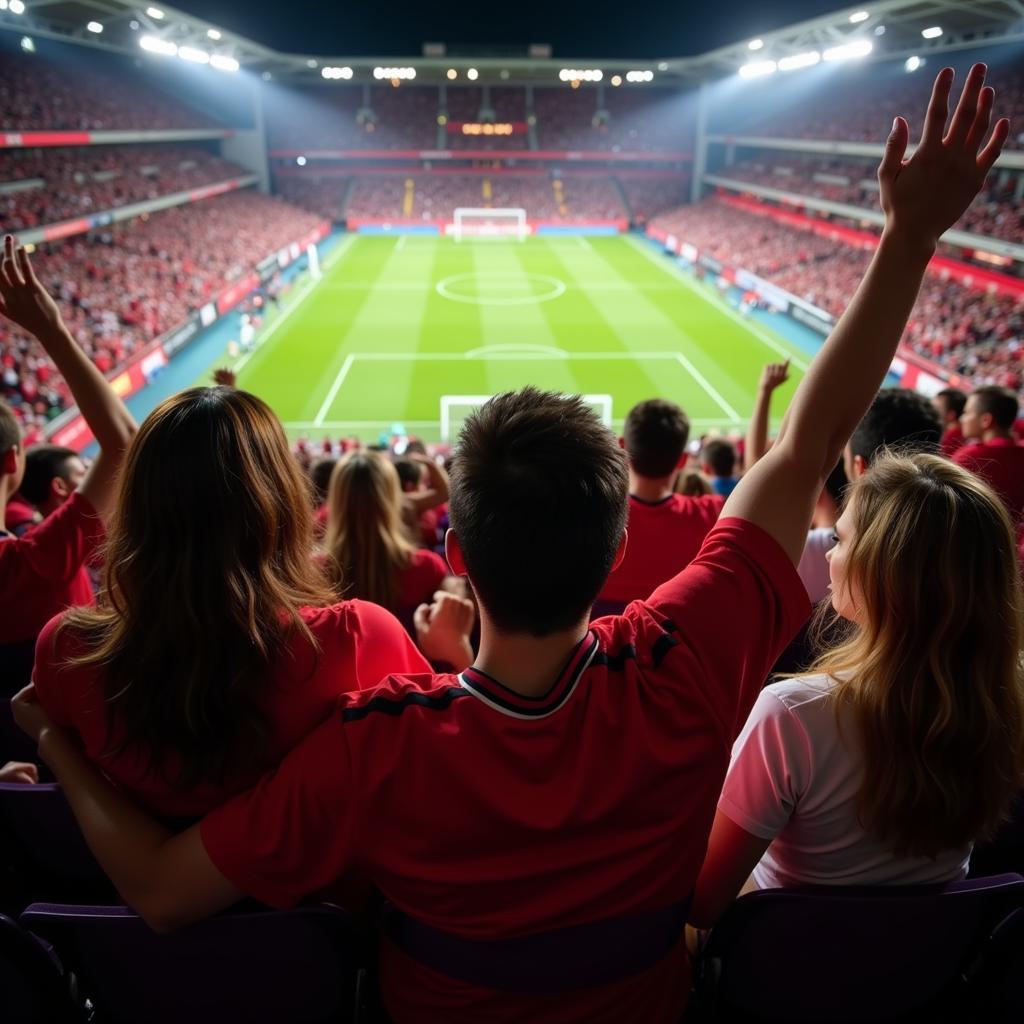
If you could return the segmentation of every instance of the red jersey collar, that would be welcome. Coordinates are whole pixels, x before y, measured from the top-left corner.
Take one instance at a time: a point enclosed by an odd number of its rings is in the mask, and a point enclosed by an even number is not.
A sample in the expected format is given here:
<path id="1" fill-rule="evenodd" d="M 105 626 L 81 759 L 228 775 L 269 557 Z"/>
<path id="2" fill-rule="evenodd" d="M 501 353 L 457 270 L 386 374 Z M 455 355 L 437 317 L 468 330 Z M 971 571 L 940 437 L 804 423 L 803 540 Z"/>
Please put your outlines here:
<path id="1" fill-rule="evenodd" d="M 570 697 L 583 673 L 590 664 L 598 650 L 598 639 L 589 630 L 585 637 L 581 640 L 553 685 L 545 694 L 535 697 L 524 696 L 512 690 L 487 674 L 473 667 L 467 669 L 458 677 L 462 686 L 484 703 L 498 711 L 511 717 L 529 719 L 546 717 L 559 709 Z"/>

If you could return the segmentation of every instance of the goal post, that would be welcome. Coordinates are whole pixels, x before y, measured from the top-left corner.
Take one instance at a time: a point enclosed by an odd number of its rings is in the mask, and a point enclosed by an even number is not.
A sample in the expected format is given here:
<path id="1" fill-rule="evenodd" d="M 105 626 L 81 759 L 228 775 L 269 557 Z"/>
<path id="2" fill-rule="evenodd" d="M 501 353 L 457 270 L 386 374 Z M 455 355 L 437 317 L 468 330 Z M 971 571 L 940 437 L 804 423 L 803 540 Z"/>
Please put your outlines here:
<path id="1" fill-rule="evenodd" d="M 465 238 L 492 238 L 524 240 L 530 232 L 524 208 L 477 208 L 459 207 L 454 210 L 453 221 L 448 227 L 451 236 L 457 241 L 461 241 Z"/>
<path id="2" fill-rule="evenodd" d="M 465 420 L 478 408 L 491 399 L 494 395 L 442 395 L 440 401 L 440 438 L 442 442 L 451 442 L 459 433 Z M 612 396 L 607 394 L 588 394 L 581 396 L 584 402 L 591 406 L 606 426 L 612 427 Z"/>

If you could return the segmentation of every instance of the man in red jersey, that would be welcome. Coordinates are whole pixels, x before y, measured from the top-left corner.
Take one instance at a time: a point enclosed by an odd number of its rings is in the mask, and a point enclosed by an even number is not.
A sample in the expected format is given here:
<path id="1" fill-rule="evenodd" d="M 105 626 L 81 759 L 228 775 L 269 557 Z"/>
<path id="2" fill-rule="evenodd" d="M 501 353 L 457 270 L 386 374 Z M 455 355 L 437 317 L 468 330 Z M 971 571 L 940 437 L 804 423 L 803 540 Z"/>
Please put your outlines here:
<path id="1" fill-rule="evenodd" d="M 650 399 L 631 408 L 625 422 L 623 441 L 629 468 L 628 541 L 623 557 L 602 588 L 595 611 L 602 611 L 602 605 L 624 605 L 633 600 L 647 597 L 659 585 L 677 574 L 695 558 L 707 534 L 716 522 L 725 500 L 717 495 L 691 497 L 673 493 L 675 473 L 685 464 L 689 422 L 679 405 L 659 399 Z"/>
<path id="2" fill-rule="evenodd" d="M 960 421 L 966 444 L 954 453 L 953 461 L 973 472 L 984 480 L 1000 495 L 1017 525 L 1024 517 L 1024 450 L 1012 433 L 1018 410 L 1018 399 L 1011 390 L 996 386 L 984 386 L 974 390 L 968 397 Z"/>
<path id="3" fill-rule="evenodd" d="M 0 686 L 11 692 L 29 679 L 36 636 L 49 619 L 69 605 L 92 603 L 93 593 L 85 566 L 103 537 L 102 519 L 112 504 L 117 473 L 136 426 L 129 412 L 66 329 L 57 306 L 37 280 L 25 251 L 16 247 L 13 236 L 6 236 L 0 271 L 0 313 L 35 335 L 59 370 L 100 446 L 100 453 L 74 493 L 38 525 L 19 538 L 0 531 Z M 23 482 L 26 459 L 19 425 L 10 410 L 0 402 L 0 515 Z"/>
<path id="4" fill-rule="evenodd" d="M 963 413 L 967 396 L 957 388 L 947 388 L 932 396 L 932 404 L 942 420 L 943 432 L 940 447 L 942 455 L 950 457 L 966 443 L 960 424 L 960 418 Z"/>
<path id="5" fill-rule="evenodd" d="M 46 717 L 29 688 L 15 700 L 15 713 L 62 784 L 90 845 L 123 896 L 152 926 L 165 931 L 213 913 L 247 894 L 286 907 L 358 865 L 389 900 L 381 952 L 382 991 L 395 1021 L 676 1022 L 684 1009 L 689 981 L 681 928 L 734 740 L 775 656 L 810 610 L 796 571 L 817 494 L 888 370 L 937 240 L 976 196 L 1009 131 L 1001 119 L 984 149 L 994 96 L 976 65 L 946 134 L 952 69 L 937 77 L 920 145 L 907 162 L 908 125 L 896 119 L 878 172 L 886 226 L 861 286 L 804 378 L 773 448 L 740 481 L 694 562 L 624 614 L 588 623 L 589 608 L 623 546 L 628 476 L 622 452 L 580 398 L 527 391 L 499 396 L 469 418 L 453 466 L 448 560 L 473 586 L 480 606 L 481 645 L 473 666 L 459 675 L 389 677 L 377 688 L 341 698 L 338 710 L 254 789 L 228 802 L 191 829 L 176 836 L 125 801 Z"/>

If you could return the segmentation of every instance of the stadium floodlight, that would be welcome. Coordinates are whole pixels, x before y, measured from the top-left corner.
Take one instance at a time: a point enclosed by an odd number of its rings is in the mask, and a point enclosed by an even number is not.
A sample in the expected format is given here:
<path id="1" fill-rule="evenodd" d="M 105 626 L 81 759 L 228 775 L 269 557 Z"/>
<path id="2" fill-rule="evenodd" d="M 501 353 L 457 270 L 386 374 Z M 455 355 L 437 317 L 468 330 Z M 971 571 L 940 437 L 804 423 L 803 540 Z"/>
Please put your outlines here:
<path id="1" fill-rule="evenodd" d="M 301 167 L 307 165 L 307 158 L 301 155 L 296 158 L 296 164 Z"/>
<path id="2" fill-rule="evenodd" d="M 141 48 L 149 52 L 167 56 L 173 56 L 177 54 L 178 49 L 176 44 L 168 40 L 148 35 L 140 37 L 139 44 Z"/>
<path id="3" fill-rule="evenodd" d="M 238 61 L 234 58 L 226 55 L 218 54 L 213 54 L 210 59 L 210 66 L 220 71 L 229 72 L 237 72 L 240 66 Z"/>
<path id="4" fill-rule="evenodd" d="M 904 62 L 905 70 L 909 73 L 915 72 L 917 70 L 923 65 L 924 61 L 917 55 L 913 55 Z"/>
<path id="5" fill-rule="evenodd" d="M 943 29 L 937 25 L 923 29 L 921 32 L 922 37 L 926 39 L 932 39 L 941 37 L 943 34 Z"/>
<path id="6" fill-rule="evenodd" d="M 318 66 L 318 62 L 313 58 L 309 58 L 306 62 L 307 68 L 314 69 Z"/>
<path id="7" fill-rule="evenodd" d="M 177 56 L 181 59 L 190 62 L 200 64 L 209 64 L 211 58 L 209 53 L 201 49 L 185 45 L 183 45 L 178 48 Z"/>
<path id="8" fill-rule="evenodd" d="M 822 56 L 825 61 L 834 62 L 865 57 L 873 51 L 873 44 L 866 40 L 858 40 L 853 42 L 830 48 L 825 50 Z"/>
<path id="9" fill-rule="evenodd" d="M 99 34 L 103 32 L 104 27 L 101 22 L 93 21 L 88 22 L 86 27 L 88 31 L 95 34 Z"/>
<path id="10" fill-rule="evenodd" d="M 580 69 L 564 68 L 559 71 L 559 76 L 560 80 L 572 83 L 582 81 L 595 82 L 603 80 L 603 71 L 596 69 Z"/>
<path id="11" fill-rule="evenodd" d="M 150 17 L 156 20 L 163 20 L 165 16 L 165 12 L 161 9 L 154 6 L 148 6 L 145 13 Z"/>
<path id="12" fill-rule="evenodd" d="M 874 30 L 874 34 L 879 37 L 884 35 L 886 32 L 886 25 L 877 25 Z"/>
<path id="13" fill-rule="evenodd" d="M 620 75 L 613 75 L 610 82 L 613 87 L 618 87 L 622 85 L 623 80 Z"/>
<path id="14" fill-rule="evenodd" d="M 141 28 L 140 24 L 137 20 L 133 19 L 129 23 L 130 30 L 137 31 Z"/>
<path id="15" fill-rule="evenodd" d="M 869 12 L 865 10 L 854 12 L 849 15 L 849 23 L 857 24 L 867 20 L 870 16 Z"/>
<path id="16" fill-rule="evenodd" d="M 448 80 L 455 80 L 458 75 L 458 71 L 454 68 L 449 68 L 446 73 Z"/>
<path id="17" fill-rule="evenodd" d="M 778 66 L 774 60 L 765 60 L 763 61 L 751 62 L 740 67 L 738 72 L 741 78 L 749 79 L 764 76 L 777 72 Z"/>
<path id="18" fill-rule="evenodd" d="M 0 0 L 0 11 L 4 11 L 8 9 L 8 0 Z"/>
<path id="19" fill-rule="evenodd" d="M 33 39 L 28 36 L 23 36 L 20 41 L 21 48 L 26 52 L 31 53 L 35 53 L 35 44 Z"/>
<path id="20" fill-rule="evenodd" d="M 211 40 L 218 41 L 221 39 L 222 35 L 220 31 L 214 28 L 207 29 L 207 35 Z"/>
<path id="21" fill-rule="evenodd" d="M 373 75 L 375 79 L 382 80 L 410 80 L 416 78 L 416 72 L 414 68 L 410 67 L 390 67 L 378 66 L 373 69 Z"/>
<path id="22" fill-rule="evenodd" d="M 21 0 L 10 0 L 9 7 L 10 12 L 17 15 L 22 15 L 25 11 L 25 3 Z"/>
<path id="23" fill-rule="evenodd" d="M 469 68 L 466 73 L 467 78 L 471 81 L 477 80 L 479 73 L 476 68 Z"/>
<path id="24" fill-rule="evenodd" d="M 817 51 L 806 51 L 806 52 L 785 57 L 778 61 L 778 69 L 785 72 L 796 70 L 816 65 L 821 59 L 821 54 Z"/>
<path id="25" fill-rule="evenodd" d="M 664 72 L 668 71 L 669 65 L 665 62 L 660 62 L 657 67 L 659 71 Z"/>
<path id="26" fill-rule="evenodd" d="M 654 77 L 654 73 L 649 70 L 636 70 L 634 71 L 628 71 L 626 77 L 626 82 L 648 82 L 652 81 Z"/>
<path id="27" fill-rule="evenodd" d="M 763 40 L 759 38 L 755 38 L 748 43 L 748 49 L 752 51 L 757 51 L 762 49 L 764 45 Z"/>

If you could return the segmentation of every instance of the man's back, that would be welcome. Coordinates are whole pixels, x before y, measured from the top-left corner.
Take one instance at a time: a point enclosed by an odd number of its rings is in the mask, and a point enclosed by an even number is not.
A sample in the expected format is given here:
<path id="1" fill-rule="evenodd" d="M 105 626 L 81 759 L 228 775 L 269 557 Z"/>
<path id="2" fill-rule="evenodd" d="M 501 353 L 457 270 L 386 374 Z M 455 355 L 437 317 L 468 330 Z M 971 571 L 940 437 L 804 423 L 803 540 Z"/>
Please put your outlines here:
<path id="1" fill-rule="evenodd" d="M 955 451 L 953 461 L 970 470 L 987 482 L 1000 496 L 1006 504 L 1016 524 L 1024 517 L 1024 447 L 1011 439 L 993 438 L 986 441 L 968 444 Z"/>
<path id="2" fill-rule="evenodd" d="M 623 560 L 609 577 L 600 595 L 600 600 L 626 602 L 647 597 L 658 586 L 681 571 L 696 557 L 705 538 L 717 520 L 725 501 L 717 495 L 695 497 L 673 494 L 657 502 L 646 502 L 632 495 L 629 500 L 628 539 Z"/>

